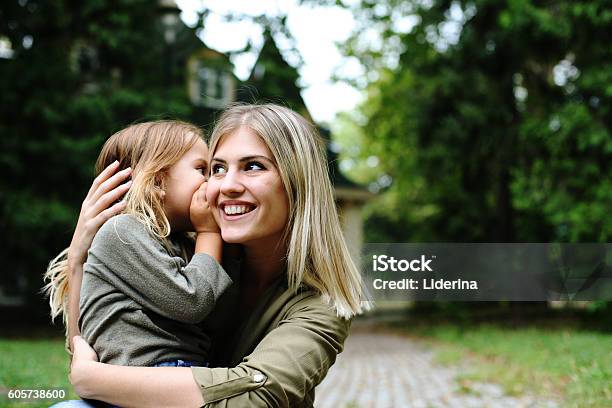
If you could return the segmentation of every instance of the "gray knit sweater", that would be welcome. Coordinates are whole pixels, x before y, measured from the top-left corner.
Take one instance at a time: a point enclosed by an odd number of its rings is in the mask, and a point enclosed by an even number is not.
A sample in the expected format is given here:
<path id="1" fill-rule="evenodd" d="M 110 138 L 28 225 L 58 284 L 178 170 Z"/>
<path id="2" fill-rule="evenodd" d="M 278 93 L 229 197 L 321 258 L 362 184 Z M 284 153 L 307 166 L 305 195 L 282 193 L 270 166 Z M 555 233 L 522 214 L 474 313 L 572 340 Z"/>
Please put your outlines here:
<path id="1" fill-rule="evenodd" d="M 211 340 L 199 324 L 213 309 L 221 294 L 232 284 L 232 280 L 220 265 L 211 257 L 202 253 L 194 255 L 189 263 L 169 251 L 132 215 L 123 214 L 111 218 L 100 229 L 94 239 L 85 265 L 81 290 L 79 326 L 83 337 L 96 351 L 101 362 L 118 365 L 149 366 L 162 361 L 181 359 L 191 361 L 208 362 Z"/>

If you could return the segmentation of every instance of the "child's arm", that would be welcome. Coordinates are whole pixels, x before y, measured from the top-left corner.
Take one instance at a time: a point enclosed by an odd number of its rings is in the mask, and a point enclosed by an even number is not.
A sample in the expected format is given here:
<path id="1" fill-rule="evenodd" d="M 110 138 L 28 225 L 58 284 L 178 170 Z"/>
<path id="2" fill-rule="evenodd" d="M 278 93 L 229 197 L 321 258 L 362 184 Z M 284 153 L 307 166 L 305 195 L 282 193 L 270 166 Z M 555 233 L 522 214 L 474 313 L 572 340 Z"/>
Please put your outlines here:
<path id="1" fill-rule="evenodd" d="M 112 219 L 101 228 L 94 239 L 85 268 L 85 273 L 95 274 L 144 308 L 170 319 L 192 324 L 200 322 L 211 312 L 220 296 L 233 284 L 231 278 L 215 259 L 208 254 L 200 253 L 194 255 L 189 263 L 177 256 L 173 256 L 158 238 L 153 236 L 146 226 L 132 215 L 123 214 Z"/>
<path id="2" fill-rule="evenodd" d="M 221 263 L 222 245 L 222 239 L 220 233 L 210 232 L 198 232 L 197 234 L 195 248 L 195 253 L 204 253 L 209 255 L 215 259 L 219 263 Z"/>
<path id="3" fill-rule="evenodd" d="M 207 182 L 204 182 L 194 194 L 192 200 L 190 208 L 190 215 L 192 224 L 197 234 L 196 240 L 195 253 L 205 253 L 211 256 L 221 263 L 222 241 L 219 228 L 212 214 L 212 211 L 206 199 L 206 194 Z"/>

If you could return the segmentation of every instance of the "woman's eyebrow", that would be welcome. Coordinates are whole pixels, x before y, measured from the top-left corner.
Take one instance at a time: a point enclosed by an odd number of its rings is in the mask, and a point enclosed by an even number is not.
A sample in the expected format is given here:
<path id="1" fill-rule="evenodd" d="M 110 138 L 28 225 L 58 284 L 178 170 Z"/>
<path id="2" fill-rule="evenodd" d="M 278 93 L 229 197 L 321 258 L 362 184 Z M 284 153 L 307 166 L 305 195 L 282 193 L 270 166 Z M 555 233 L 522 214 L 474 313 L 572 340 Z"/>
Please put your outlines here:
<path id="1" fill-rule="evenodd" d="M 265 156 L 261 155 L 251 155 L 253 156 L 248 156 L 244 157 L 239 160 L 241 162 L 249 161 L 257 159 L 262 159 L 266 160 L 270 162 L 274 162 L 271 159 Z"/>
<path id="2" fill-rule="evenodd" d="M 240 162 L 243 162 L 258 159 L 263 159 L 268 161 L 272 163 L 275 163 L 271 159 L 265 156 L 261 155 L 252 155 L 250 156 L 246 156 L 239 159 Z M 213 157 L 211 161 L 218 162 L 224 164 L 228 163 L 225 160 L 217 157 Z"/>

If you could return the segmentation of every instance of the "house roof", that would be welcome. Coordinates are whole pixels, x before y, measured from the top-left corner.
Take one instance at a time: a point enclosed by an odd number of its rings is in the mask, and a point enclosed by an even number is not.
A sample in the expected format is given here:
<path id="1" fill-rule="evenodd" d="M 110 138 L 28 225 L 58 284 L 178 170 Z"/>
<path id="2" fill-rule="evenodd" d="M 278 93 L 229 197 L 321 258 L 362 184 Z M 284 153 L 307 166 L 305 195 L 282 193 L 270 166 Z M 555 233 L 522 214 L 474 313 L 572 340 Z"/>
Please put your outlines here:
<path id="1" fill-rule="evenodd" d="M 238 101 L 249 103 L 271 102 L 290 107 L 314 123 L 312 118 L 301 95 L 301 87 L 297 84 L 300 77 L 297 69 L 287 63 L 277 46 L 270 31 L 267 28 L 264 32 L 264 43 L 252 70 L 248 80 L 239 84 L 236 97 Z M 364 201 L 372 195 L 368 190 L 345 177 L 339 169 L 338 153 L 332 149 L 331 136 L 330 131 L 326 128 L 317 125 L 319 132 L 326 142 L 330 176 L 338 198 L 356 201 Z M 197 55 L 203 57 L 208 56 L 232 67 L 233 66 L 227 55 L 209 48 L 199 40 L 192 29 L 185 27 L 187 31 L 192 31 L 190 36 L 186 31 L 181 34 L 191 37 L 191 41 L 196 39 L 200 41 L 198 51 L 191 51 L 191 56 Z M 241 82 L 235 77 L 236 81 Z"/>
<path id="2" fill-rule="evenodd" d="M 287 63 L 277 46 L 269 30 L 264 31 L 264 44 L 255 64 L 247 83 L 256 88 L 259 93 L 259 97 L 267 101 L 281 104 L 294 109 L 312 122 L 312 118 L 301 95 L 301 88 L 298 84 L 299 76 L 298 70 Z M 339 198 L 350 195 L 352 200 L 366 200 L 371 194 L 365 188 L 353 182 L 344 176 L 339 168 L 338 153 L 332 149 L 331 134 L 329 130 L 321 126 L 317 126 L 319 132 L 326 142 L 329 168 L 331 178 Z M 266 98 L 267 95 L 274 95 L 274 98 Z"/>

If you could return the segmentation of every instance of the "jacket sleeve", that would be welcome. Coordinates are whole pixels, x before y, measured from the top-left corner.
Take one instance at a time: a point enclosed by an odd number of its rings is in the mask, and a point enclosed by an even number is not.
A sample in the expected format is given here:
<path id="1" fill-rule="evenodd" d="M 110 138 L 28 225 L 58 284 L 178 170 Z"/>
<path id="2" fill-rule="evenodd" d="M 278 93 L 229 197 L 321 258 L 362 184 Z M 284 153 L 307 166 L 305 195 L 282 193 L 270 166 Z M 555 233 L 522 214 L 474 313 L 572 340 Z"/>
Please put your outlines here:
<path id="1" fill-rule="evenodd" d="M 233 368 L 215 368 L 193 367 L 192 372 L 196 381 L 200 387 L 206 407 L 230 408 L 245 407 L 293 406 L 303 404 L 311 392 L 323 379 L 341 351 L 351 322 L 339 317 L 328 305 L 323 303 L 319 296 L 312 295 L 293 305 L 278 325 L 263 338 L 250 355 L 246 356 L 240 364 Z"/>
<path id="2" fill-rule="evenodd" d="M 167 318 L 190 324 L 199 322 L 213 309 L 218 298 L 233 282 L 222 267 L 211 257 L 202 253 L 194 255 L 189 264 L 177 256 L 173 256 L 165 249 L 160 241 L 151 236 L 144 225 L 130 215 L 121 215 L 112 218 L 103 225 L 94 238 L 85 267 L 85 273 L 93 273 L 105 280 L 145 308 Z"/>

